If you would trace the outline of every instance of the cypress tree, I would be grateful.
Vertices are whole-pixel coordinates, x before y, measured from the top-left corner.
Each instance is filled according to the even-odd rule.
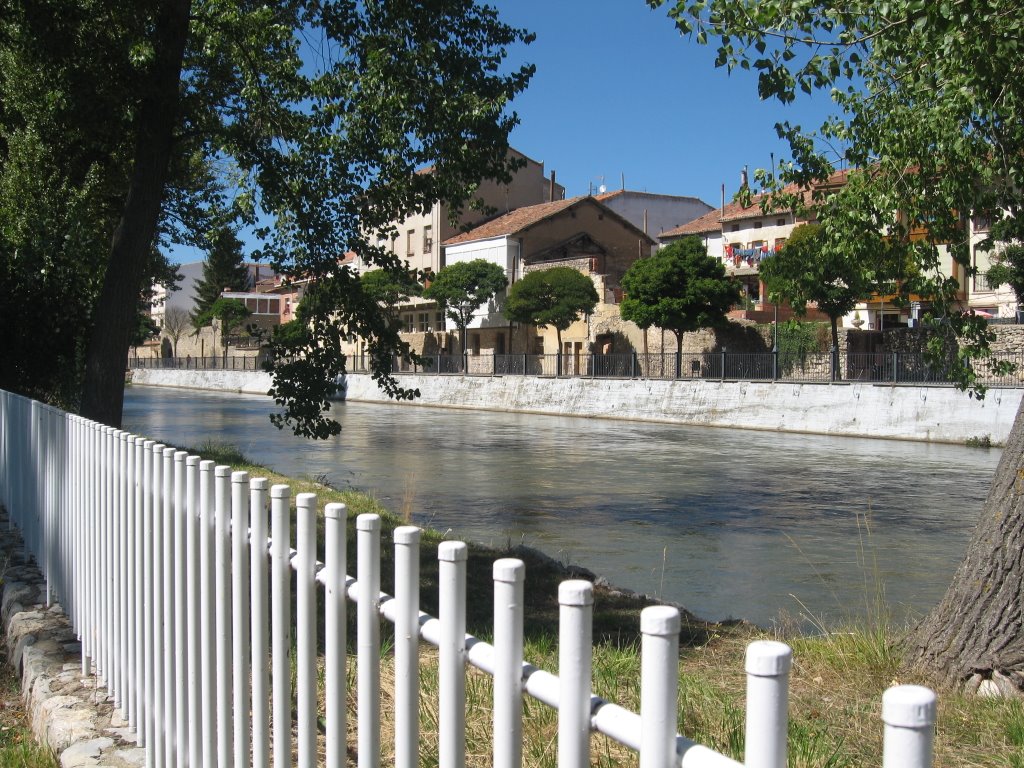
[[[192,316],[194,321],[209,310],[225,289],[233,291],[244,291],[249,289],[249,274],[243,260],[242,244],[235,230],[229,226],[220,226],[209,233],[206,259],[203,265],[202,278],[196,282],[195,293],[196,301]]]

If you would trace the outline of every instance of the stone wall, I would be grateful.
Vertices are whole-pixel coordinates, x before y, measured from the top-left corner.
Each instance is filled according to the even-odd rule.
[[[55,752],[62,768],[75,768],[79,766],[105,766],[123,768],[145,765],[145,749],[138,747],[134,730],[129,728],[97,675],[83,675],[80,644],[61,605],[54,603],[47,605],[45,580],[37,567],[26,554],[18,531],[9,525],[6,511],[0,511],[0,552],[6,565],[2,575],[2,605],[0,611],[9,663],[21,674],[23,695],[31,727],[37,738]]]
[[[463,408],[604,418],[775,431],[960,443],[972,438],[987,438],[995,445],[1006,441],[1024,390],[991,388],[985,400],[975,400],[949,386],[912,386],[847,382],[833,384],[727,381],[700,379],[665,380],[561,378],[552,379],[518,376],[402,375],[402,386],[420,389],[421,397],[408,405]],[[143,384],[252,392],[266,391],[266,374],[161,370],[137,370],[135,382]],[[349,375],[348,400],[393,403],[368,375]],[[250,386],[238,386],[248,376],[254,380]]]

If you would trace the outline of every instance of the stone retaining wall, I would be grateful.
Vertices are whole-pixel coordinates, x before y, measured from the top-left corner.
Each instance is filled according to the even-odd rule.
[[[0,620],[3,626],[8,660],[21,675],[23,696],[31,726],[37,738],[56,753],[63,768],[106,766],[113,768],[132,768],[145,765],[145,750],[136,745],[135,733],[121,717],[97,676],[82,675],[81,648],[67,617],[59,603],[47,606],[45,581],[37,567],[26,557],[20,533],[9,526],[6,511],[0,510],[0,556],[5,564],[0,592]]]
[[[419,375],[401,375],[401,386],[419,389],[422,396],[408,405],[477,409],[777,431],[958,443],[974,438],[987,438],[994,444],[1003,444],[1011,429],[1024,389],[990,389],[985,400],[979,401],[949,386],[912,386],[864,383],[813,384],[703,380],[656,380]],[[268,374],[218,371],[136,370],[134,381],[143,384],[265,394],[270,383]],[[347,398],[354,401],[393,403],[368,375],[350,374]]]

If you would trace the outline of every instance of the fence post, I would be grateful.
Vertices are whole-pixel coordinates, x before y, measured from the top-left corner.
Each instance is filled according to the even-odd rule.
[[[438,546],[439,572],[439,620],[441,625],[439,651],[439,768],[463,768],[465,764],[465,687],[466,573],[467,547],[463,542],[445,541]]]
[[[631,351],[631,369],[630,374],[631,378],[637,378],[637,354],[635,351]]]
[[[185,548],[186,576],[187,634],[188,724],[189,765],[201,765],[201,745],[203,726],[201,714],[200,661],[202,651],[200,643],[201,616],[199,590],[199,522],[200,498],[199,456],[193,455],[186,458],[186,511]]]
[[[135,672],[135,685],[134,725],[138,738],[138,746],[146,747],[146,682],[146,607],[148,597],[145,586],[145,552],[149,541],[144,530],[147,500],[145,466],[146,456],[145,439],[137,436],[134,440],[135,483],[135,502],[134,541],[132,545],[134,549],[134,609],[135,613],[134,636],[131,664]]]
[[[143,440],[143,502],[142,535],[143,586],[142,591],[143,618],[143,640],[142,649],[143,683],[140,696],[143,729],[143,743],[151,749],[155,742],[155,726],[154,625],[152,619],[154,608],[153,601],[155,568],[153,543],[155,538],[153,481],[154,457],[154,440]],[[84,670],[87,675],[89,669]]]
[[[250,617],[249,562],[249,474],[243,470],[231,473],[231,561],[232,631],[234,742],[234,767],[241,768],[248,765],[250,754],[250,683],[247,663],[250,659],[249,632]]]
[[[291,764],[291,721],[290,650],[290,598],[291,576],[290,551],[290,488],[285,485],[274,485],[271,489],[271,513],[272,611],[271,628],[272,642],[273,750],[274,766],[287,766]]]
[[[187,451],[175,451],[174,456],[174,513],[172,522],[173,540],[173,643],[172,647],[175,658],[173,671],[175,682],[174,694],[175,739],[179,763],[185,762],[189,753],[188,688],[187,683],[188,668],[187,661],[187,632],[186,617],[187,611],[186,570],[191,564],[186,558],[186,530],[188,497],[187,492],[187,465],[188,455]]]
[[[296,572],[296,593],[297,753],[299,768],[313,768],[316,764],[316,736],[317,732],[316,713],[316,655],[317,631],[315,566],[316,560],[317,496],[313,493],[301,493],[296,496],[296,554],[294,567]]]
[[[252,762],[258,768],[264,768],[270,764],[270,680],[268,663],[270,656],[270,644],[269,631],[270,624],[268,559],[267,545],[269,537],[269,528],[267,511],[268,481],[264,478],[255,478],[250,483],[250,520],[251,530],[250,557],[252,608],[250,613],[251,627],[252,705]]]
[[[899,381],[900,354],[897,350],[892,353],[892,381],[895,383]]]
[[[792,650],[783,643],[775,641],[755,641],[747,647],[745,667],[747,678],[747,702],[745,756],[744,765],[748,768],[785,768],[787,761],[788,694],[789,674],[792,662]]]
[[[419,550],[421,530],[414,526],[399,526],[393,532],[395,551],[395,595],[397,606],[395,621],[395,765],[399,768],[411,768],[418,764],[419,747],[418,706],[419,576]]]
[[[212,653],[215,643],[214,549],[215,479],[215,461],[204,460],[200,462],[200,508],[199,537],[201,640],[201,693],[203,732],[202,765],[215,765],[215,749],[217,734],[214,703],[216,687],[214,664]]]
[[[232,624],[230,516],[232,500],[231,477],[232,469],[225,465],[218,465],[215,469],[215,533],[214,542],[215,564],[215,649],[209,649],[215,654],[216,668],[217,765],[231,768],[233,729],[231,698],[232,692]]]
[[[326,656],[325,666],[326,688],[326,765],[331,766],[340,766],[344,764],[346,753],[346,577],[347,568],[346,537],[347,507],[340,503],[332,503],[325,506],[325,556],[326,560],[325,587],[325,634]]]
[[[559,584],[558,597],[560,607],[559,630],[559,659],[558,762],[559,768],[585,768],[590,765],[590,696],[591,692],[593,587],[590,582],[583,580],[569,580]]]
[[[936,714],[936,694],[927,688],[910,684],[889,688],[883,695],[882,716],[885,726],[883,753],[883,768],[930,768],[932,764],[933,739]]]
[[[720,379],[723,380],[726,378],[726,370],[727,348],[723,346],[721,354],[721,364]]]
[[[493,689],[493,768],[519,768],[522,764],[522,672],[523,650],[523,596],[525,565],[520,559],[504,558],[493,562],[494,595],[494,643],[495,663]]]
[[[358,591],[357,620],[357,658],[358,764],[360,768],[377,768],[380,764],[380,635],[379,612],[380,577],[380,517],[375,514],[362,514],[357,517],[357,573]]]
[[[772,351],[772,380],[776,382],[779,378],[779,351],[777,347],[774,347]]]
[[[562,377],[562,352],[560,348],[556,352],[556,377]]]
[[[153,737],[150,742],[150,749],[154,756],[154,766],[161,768],[165,765],[166,731],[166,710],[165,706],[163,666],[161,657],[165,654],[157,650],[165,648],[162,631],[163,603],[167,594],[164,582],[164,560],[165,554],[163,516],[163,465],[162,456],[165,446],[158,444],[153,446],[152,489],[153,498],[152,511],[152,585],[150,617],[152,643],[149,647],[153,684],[151,696]]]
[[[641,702],[640,706],[641,728],[640,768],[668,768],[675,765],[677,720],[679,637],[681,625],[679,610],[668,606],[652,606],[642,610],[640,619],[642,636],[641,657]]]
[[[675,360],[675,373],[674,378],[678,380],[681,376],[681,352],[677,351],[674,356]]]

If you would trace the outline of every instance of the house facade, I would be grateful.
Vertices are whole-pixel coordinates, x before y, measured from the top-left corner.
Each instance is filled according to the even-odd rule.
[[[448,264],[483,259],[501,266],[512,284],[531,271],[559,266],[571,267],[592,278],[599,297],[598,314],[605,307],[617,305],[622,296],[621,279],[630,265],[639,258],[650,255],[657,243],[627,220],[592,196],[583,196],[518,209],[450,239],[445,244],[445,259]],[[558,351],[556,329],[511,326],[502,313],[506,292],[477,310],[467,330],[467,350],[470,354],[509,353],[551,354]],[[590,351],[596,341],[591,318],[582,318],[562,333],[562,352],[574,356]]]

